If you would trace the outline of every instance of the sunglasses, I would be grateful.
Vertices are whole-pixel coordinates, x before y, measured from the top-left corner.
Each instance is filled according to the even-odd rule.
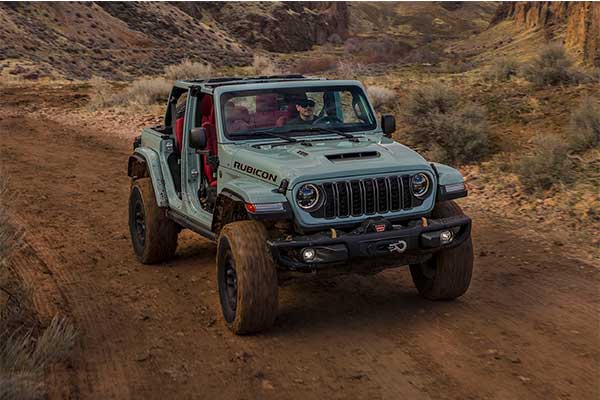
[[[304,108],[311,107],[311,108],[315,106],[315,102],[311,100],[300,100],[302,101],[298,101],[297,104],[298,105]]]

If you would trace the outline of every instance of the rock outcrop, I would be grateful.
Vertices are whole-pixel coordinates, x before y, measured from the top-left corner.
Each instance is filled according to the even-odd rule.
[[[600,3],[594,2],[505,2],[498,9],[491,23],[495,24],[504,20],[513,20],[517,27],[524,29],[534,29],[539,28],[544,29],[551,35],[563,35],[565,46],[578,60],[596,66],[600,66]]]

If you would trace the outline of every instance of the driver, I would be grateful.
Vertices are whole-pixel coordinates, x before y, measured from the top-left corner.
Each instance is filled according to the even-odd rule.
[[[311,124],[316,120],[314,113],[315,101],[309,98],[304,98],[296,101],[295,107],[298,112],[298,117],[292,119],[287,122],[288,125]]]

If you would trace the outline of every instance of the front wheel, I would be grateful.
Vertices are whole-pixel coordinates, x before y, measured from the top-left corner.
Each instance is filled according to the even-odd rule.
[[[463,243],[456,247],[443,250],[436,253],[426,263],[410,265],[410,270],[413,281],[419,292],[424,297],[431,300],[449,300],[462,296],[467,290],[471,281],[473,265],[473,249],[470,235]],[[454,201],[447,201],[436,205],[432,213],[432,218],[443,218],[464,215],[459,206]]]
[[[219,237],[217,251],[217,278],[221,307],[226,324],[234,334],[245,334],[257,332],[268,328],[273,325],[278,311],[278,285],[276,268],[267,248],[267,232],[263,225],[255,221],[240,221],[225,225]]]
[[[167,217],[164,210],[158,207],[150,177],[136,180],[132,183],[129,202],[129,226],[131,239],[134,251],[139,261],[145,264],[159,263],[168,260],[174,256],[177,247],[178,231],[176,223]]]

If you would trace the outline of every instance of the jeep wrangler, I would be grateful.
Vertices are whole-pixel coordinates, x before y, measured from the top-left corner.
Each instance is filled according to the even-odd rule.
[[[303,274],[326,275],[351,272],[373,274],[388,268],[408,265],[418,292],[428,300],[453,299],[465,293],[470,283],[473,265],[471,221],[452,200],[468,195],[464,180],[458,171],[445,165],[428,162],[414,151],[391,139],[396,124],[393,115],[384,115],[378,120],[360,82],[351,80],[332,80],[294,75],[177,81],[170,92],[163,125],[145,129],[135,139],[128,165],[131,188],[129,204],[129,225],[133,249],[138,259],[144,264],[161,263],[174,257],[180,230],[189,229],[217,243],[216,265],[218,293],[225,323],[236,334],[252,333],[268,328],[274,323],[278,309],[278,286],[284,282]]]

